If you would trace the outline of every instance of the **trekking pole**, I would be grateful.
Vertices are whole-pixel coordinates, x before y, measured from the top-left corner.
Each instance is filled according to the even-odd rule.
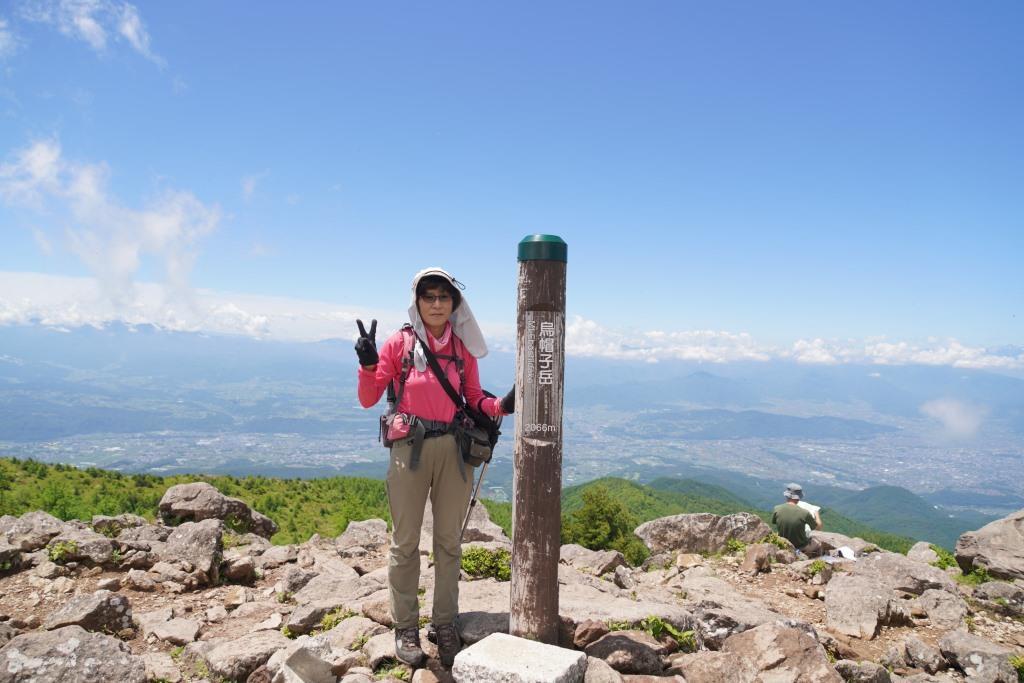
[[[468,525],[474,506],[476,505],[478,496],[486,470],[489,464],[489,460],[483,464],[480,475],[477,481],[473,495],[470,501],[464,523],[461,530],[459,540],[459,545],[461,546],[464,534]]]

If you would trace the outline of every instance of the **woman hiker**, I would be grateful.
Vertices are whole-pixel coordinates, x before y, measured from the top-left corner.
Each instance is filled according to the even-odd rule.
[[[473,483],[473,468],[464,462],[452,428],[457,409],[454,401],[430,367],[436,362],[453,389],[470,405],[491,418],[514,412],[514,388],[502,399],[486,397],[481,389],[477,361],[488,352],[483,336],[457,280],[441,268],[430,268],[417,273],[412,282],[412,301],[408,310],[410,324],[387,339],[378,353],[375,342],[376,320],[367,333],[361,321],[357,321],[360,333],[355,348],[359,360],[358,395],[363,408],[374,406],[393,381],[398,415],[389,429],[390,461],[386,482],[393,527],[388,577],[398,659],[417,667],[425,658],[419,639],[418,583],[420,568],[419,541],[427,496],[432,504],[435,581],[432,615],[441,665],[450,668],[462,644],[456,625],[461,555],[460,534]]]

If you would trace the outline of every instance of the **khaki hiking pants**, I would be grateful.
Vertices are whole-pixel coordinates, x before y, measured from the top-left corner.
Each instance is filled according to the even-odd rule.
[[[409,469],[411,442],[392,445],[386,483],[394,530],[391,543],[388,574],[392,616],[397,629],[419,626],[418,586],[420,569],[419,544],[426,500],[429,494],[433,512],[433,550],[435,570],[435,581],[432,620],[435,625],[452,624],[458,613],[458,600],[461,550],[459,535],[471,494],[474,468],[466,464],[464,482],[459,467],[460,454],[453,434],[423,440],[419,465],[415,471]]]

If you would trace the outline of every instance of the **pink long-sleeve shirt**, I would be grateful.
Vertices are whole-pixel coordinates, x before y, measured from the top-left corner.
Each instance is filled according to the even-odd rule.
[[[456,409],[452,400],[441,385],[428,365],[422,373],[414,367],[410,368],[403,395],[398,407],[399,412],[415,415],[423,419],[450,422],[454,417]],[[395,380],[397,393],[402,364],[402,358],[405,346],[403,333],[400,329],[388,339],[379,351],[379,362],[373,372],[360,367],[358,373],[358,394],[361,405],[365,408],[370,408],[378,402],[391,381]],[[439,355],[455,355],[454,348],[463,361],[466,386],[463,392],[468,405],[476,407],[489,416],[496,417],[503,414],[500,404],[500,399],[485,397],[481,388],[477,361],[450,329],[450,324],[442,338],[447,338],[447,343],[442,344],[427,331],[426,338],[432,351]],[[455,391],[460,391],[460,379],[455,361],[438,358],[438,362]]]

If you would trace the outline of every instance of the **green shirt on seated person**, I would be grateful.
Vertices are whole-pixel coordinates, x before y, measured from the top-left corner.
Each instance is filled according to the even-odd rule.
[[[777,528],[778,534],[791,542],[797,550],[807,545],[810,540],[806,532],[805,525],[813,527],[817,524],[814,517],[809,511],[794,504],[784,503],[773,508],[772,522]]]

